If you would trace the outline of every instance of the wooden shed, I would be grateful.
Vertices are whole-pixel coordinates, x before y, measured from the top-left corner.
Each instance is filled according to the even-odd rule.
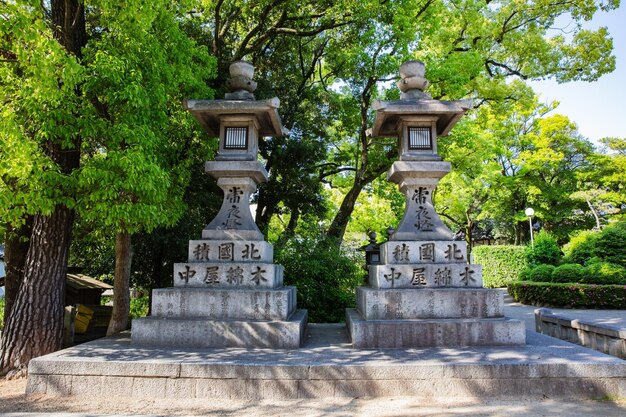
[[[65,305],[75,305],[79,304],[86,305],[101,305],[101,297],[104,291],[112,289],[114,287],[110,285],[83,274],[74,274],[68,273],[66,280]]]

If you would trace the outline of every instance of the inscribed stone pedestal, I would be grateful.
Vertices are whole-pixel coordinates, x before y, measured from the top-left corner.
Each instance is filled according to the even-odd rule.
[[[400,101],[376,101],[373,106],[376,111],[372,136],[398,136],[398,161],[394,162],[387,175],[388,180],[397,184],[406,201],[404,216],[397,228],[380,248],[381,264],[369,266],[368,287],[357,287],[357,308],[347,310],[347,325],[355,348],[399,348],[404,347],[518,345],[526,343],[524,325],[521,321],[503,318],[503,295],[492,289],[483,289],[482,266],[468,263],[466,242],[455,240],[452,233],[441,220],[434,207],[432,197],[439,180],[449,172],[452,167],[437,154],[437,135],[445,135],[471,106],[467,101],[435,101],[422,90],[428,84],[424,77],[424,67],[421,62],[411,61],[401,65],[399,87],[402,92]]]
[[[256,85],[251,79],[253,68],[250,64],[240,61],[231,64],[231,80],[227,83],[230,90],[225,100],[186,100],[184,105],[210,135],[219,135],[220,140],[217,160],[206,162],[205,170],[217,180],[217,185],[223,190],[223,203],[218,213],[202,232],[202,239],[189,241],[187,262],[175,263],[173,272],[174,288],[153,290],[152,316],[132,321],[132,342],[137,345],[191,347],[296,348],[302,344],[307,317],[307,310],[297,310],[295,287],[283,287],[283,267],[273,263],[273,250],[256,225],[250,211],[250,196],[256,191],[258,184],[267,181],[268,173],[257,160],[259,135],[281,136],[285,133],[276,110],[280,104],[277,98],[257,102],[252,93]]]

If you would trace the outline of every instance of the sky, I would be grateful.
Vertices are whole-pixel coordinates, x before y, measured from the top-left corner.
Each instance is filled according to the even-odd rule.
[[[620,8],[607,13],[603,12],[598,12],[592,21],[584,23],[584,27],[589,29],[606,26],[613,39],[614,53],[616,60],[616,68],[614,72],[603,76],[596,82],[571,82],[560,84],[549,80],[529,83],[540,96],[541,101],[548,102],[556,100],[561,103],[554,112],[567,116],[578,125],[579,133],[597,143],[599,139],[606,137],[615,137],[626,138],[626,0],[622,0]]]

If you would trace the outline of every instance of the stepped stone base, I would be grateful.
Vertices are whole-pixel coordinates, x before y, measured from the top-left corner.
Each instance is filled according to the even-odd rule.
[[[279,289],[241,289],[233,290],[217,288],[213,289],[172,287],[174,288],[153,289],[152,316],[163,318],[180,318],[184,319],[193,318],[245,320],[287,320],[293,313],[296,307],[296,287],[283,287]]]
[[[140,401],[147,398],[202,399],[217,401],[228,399],[251,400],[345,397],[388,397],[409,396],[420,401],[521,400],[617,398],[626,397],[626,361],[556,339],[530,332],[526,346],[443,348],[418,348],[365,351],[350,348],[345,326],[310,324],[304,347],[296,350],[247,349],[235,348],[224,349],[158,348],[130,345],[128,333],[87,343],[31,360],[29,365],[27,393],[60,396],[74,395],[94,398],[131,397]]]
[[[392,289],[380,290],[366,287],[358,287],[356,292],[357,298],[357,309],[366,320],[426,319],[477,318],[503,318],[503,294],[495,289],[486,289],[482,288],[466,289],[453,288],[447,289],[439,289],[425,288],[417,290]]]
[[[525,344],[525,327],[522,321],[504,318],[444,319],[385,320],[365,320],[356,309],[347,309],[347,324],[354,348],[394,348],[417,347],[449,347],[472,346],[512,346]]]
[[[193,348],[222,348],[231,347],[293,349],[302,346],[307,319],[307,310],[297,310],[288,321],[259,321],[221,320],[197,318],[169,318],[149,317],[133,320],[132,343],[138,346],[178,347]]]

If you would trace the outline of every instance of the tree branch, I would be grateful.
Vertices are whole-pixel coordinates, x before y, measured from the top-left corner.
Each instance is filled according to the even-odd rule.
[[[493,59],[487,59],[485,62],[486,67],[490,75],[491,76],[495,75],[494,74],[490,67],[490,65],[500,68],[504,69],[509,73],[503,75],[506,75],[504,76],[516,75],[523,79],[523,80],[527,80],[528,76],[524,74],[519,71],[509,67],[508,65],[494,61]]]

